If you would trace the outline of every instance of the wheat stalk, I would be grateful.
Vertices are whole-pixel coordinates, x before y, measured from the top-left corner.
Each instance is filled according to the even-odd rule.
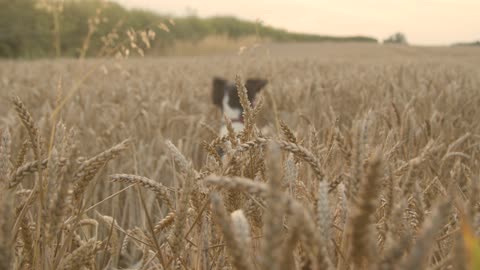
[[[71,253],[69,254],[63,259],[58,267],[59,270],[71,270],[80,269],[83,267],[88,265],[96,254],[98,252],[101,242],[93,240],[89,240],[89,241],[83,244]]]
[[[112,159],[119,155],[121,152],[125,151],[129,144],[130,140],[126,140],[122,142],[103,152],[88,160],[86,160],[74,174],[74,179],[73,196],[76,201],[79,201],[83,195],[84,192],[90,182],[95,176],[100,169],[104,166]]]
[[[8,181],[9,177],[10,169],[11,143],[11,137],[10,133],[8,129],[4,129],[6,130],[0,130],[0,182],[0,186],[2,186]]]
[[[215,193],[211,195],[212,208],[215,215],[215,218],[222,232],[230,254],[232,258],[232,263],[236,269],[244,269],[248,270],[253,268],[250,261],[245,253],[246,246],[241,245],[245,244],[245,240],[237,238],[238,234],[235,230],[233,226],[231,218],[229,217],[225,208],[223,204],[222,199],[218,194]]]
[[[131,184],[137,184],[142,186],[152,191],[156,194],[159,199],[163,201],[170,207],[172,206],[169,189],[160,183],[146,177],[136,175],[124,174],[115,174],[109,176],[112,182],[121,182]]]

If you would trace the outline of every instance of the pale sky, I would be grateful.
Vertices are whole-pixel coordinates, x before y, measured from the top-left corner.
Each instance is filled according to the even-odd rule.
[[[291,31],[319,34],[338,35],[354,35],[358,34],[372,36],[380,40],[398,31],[405,33],[409,42],[413,44],[426,45],[446,45],[457,42],[480,40],[480,0],[329,0],[244,0],[240,1],[212,0],[114,0],[129,8],[141,8],[156,11],[160,13],[180,16],[187,14],[187,10],[195,10],[196,14],[203,17],[215,15],[233,15],[240,18],[253,20],[260,19],[267,25],[281,28]]]

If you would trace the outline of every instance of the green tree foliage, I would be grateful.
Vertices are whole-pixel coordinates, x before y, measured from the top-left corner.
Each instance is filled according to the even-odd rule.
[[[47,51],[42,48],[51,48],[51,22],[46,13],[38,12],[35,8],[35,0],[0,0],[0,56],[22,56],[26,57],[41,56],[46,56]]]
[[[197,42],[210,35],[223,35],[233,39],[254,35],[276,41],[337,41],[378,42],[373,38],[360,36],[356,37],[335,37],[294,33],[248,21],[226,16],[220,16],[208,18],[200,18],[194,15],[178,18],[171,21],[170,17],[143,10],[127,10],[118,4],[97,0],[64,0],[62,10],[57,14],[60,22],[60,49],[62,57],[78,57],[85,46],[85,41],[89,35],[87,46],[86,55],[91,57],[101,55],[106,36],[114,30],[120,37],[116,40],[121,43],[128,40],[125,34],[127,29],[140,30],[149,29],[155,31],[157,38],[152,44],[153,52],[172,45],[178,40],[182,41]],[[55,38],[54,17],[51,10],[41,7],[40,0],[0,0],[0,57],[21,58],[51,57],[56,55],[54,43]]]

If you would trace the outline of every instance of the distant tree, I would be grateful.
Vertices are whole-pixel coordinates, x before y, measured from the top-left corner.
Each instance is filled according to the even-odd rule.
[[[400,32],[397,32],[389,37],[383,41],[383,43],[388,44],[399,44],[406,45],[408,44],[407,40],[406,35]]]
[[[456,43],[451,46],[480,46],[480,40],[472,42],[468,42]]]

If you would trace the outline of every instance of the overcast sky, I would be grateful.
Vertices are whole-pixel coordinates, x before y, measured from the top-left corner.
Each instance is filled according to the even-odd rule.
[[[471,41],[480,39],[480,0],[287,0],[244,0],[240,1],[214,0],[114,0],[129,8],[142,8],[156,11],[160,13],[176,15],[186,15],[188,10],[195,10],[199,16],[230,15],[251,20],[260,19],[267,25],[283,28],[292,31],[310,33],[336,35],[354,35],[359,34],[372,36],[381,39],[397,31],[404,32],[410,43],[425,45],[444,45],[461,41]]]

